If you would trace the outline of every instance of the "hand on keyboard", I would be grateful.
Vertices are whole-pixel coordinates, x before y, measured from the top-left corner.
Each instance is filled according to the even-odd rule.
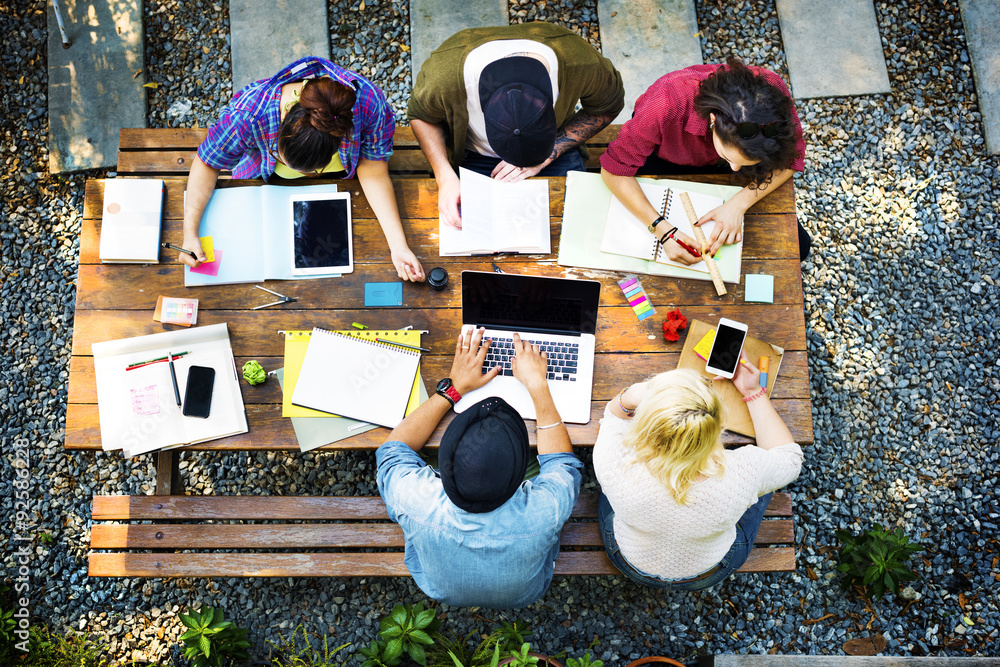
[[[541,388],[547,388],[546,378],[547,356],[538,346],[521,340],[519,335],[515,333],[513,337],[513,346],[514,356],[512,364],[512,370],[514,377],[524,385],[532,395]]]
[[[491,340],[483,341],[484,327],[477,330],[471,330],[458,336],[453,364],[450,377],[455,388],[460,394],[465,394],[484,385],[495,377],[500,372],[499,364],[492,364],[484,365],[491,345]]]

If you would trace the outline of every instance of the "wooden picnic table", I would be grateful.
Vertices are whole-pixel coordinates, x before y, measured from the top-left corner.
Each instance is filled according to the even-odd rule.
[[[65,446],[67,450],[100,450],[101,444],[91,345],[96,342],[155,333],[174,328],[154,321],[152,315],[158,295],[199,298],[198,325],[227,322],[237,365],[256,358],[268,371],[282,366],[284,340],[278,331],[313,328],[350,329],[353,321],[375,328],[395,329],[409,325],[429,331],[421,343],[432,350],[422,359],[423,378],[429,388],[448,373],[461,317],[460,272],[465,269],[490,270],[490,258],[438,257],[437,189],[433,178],[396,178],[396,194],[409,244],[427,269],[443,265],[452,279],[444,292],[434,292],[425,284],[405,283],[403,307],[364,309],[364,283],[397,280],[384,237],[357,180],[339,181],[340,190],[352,192],[356,270],[340,278],[266,283],[270,288],[300,299],[295,303],[253,312],[251,308],[274,299],[247,284],[184,288],[183,271],[174,251],[161,250],[158,265],[101,265],[98,255],[104,180],[90,180],[86,184],[69,386]],[[744,303],[742,282],[723,297],[716,297],[711,282],[648,276],[641,279],[659,315],[639,322],[616,285],[619,273],[562,267],[556,261],[566,179],[549,178],[553,254],[545,256],[502,256],[494,259],[506,272],[598,279],[602,284],[598,322],[591,422],[568,427],[575,446],[593,446],[604,404],[624,386],[658,371],[675,368],[683,342],[665,343],[660,327],[665,311],[676,306],[689,318],[715,322],[720,315],[750,324],[752,334],[787,349],[773,393],[774,404],[800,444],[813,442],[804,316],[793,185],[788,182],[747,212],[742,274],[763,273],[775,276],[774,304]],[[281,392],[274,379],[253,388],[240,380],[250,432],[188,447],[195,450],[298,450],[290,421],[281,417]],[[187,178],[167,177],[162,240],[181,244],[183,196]],[[389,430],[380,428],[326,446],[330,449],[375,450],[384,440]],[[449,414],[433,435],[428,446],[435,447],[450,419]],[[726,176],[695,176],[687,180],[728,183]],[[726,444],[749,442],[746,437],[725,433]],[[260,183],[223,180],[220,187]]]

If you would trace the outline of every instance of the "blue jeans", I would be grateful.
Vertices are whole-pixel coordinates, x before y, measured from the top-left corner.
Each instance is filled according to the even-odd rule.
[[[536,175],[540,177],[565,177],[568,171],[585,171],[585,163],[578,149],[572,148],[548,165]],[[460,166],[486,176],[490,176],[494,168],[501,162],[501,158],[485,156],[471,151],[466,151],[463,161]]]
[[[630,565],[622,555],[614,535],[613,525],[614,511],[604,493],[599,496],[598,519],[602,538],[609,559],[627,577],[640,584],[665,591],[675,590],[690,591],[707,589],[726,579],[745,562],[752,547],[764,514],[769,504],[772,494],[764,495],[742,515],[737,524],[735,541],[729,550],[718,563],[719,569],[710,576],[693,581],[689,579],[667,579],[644,573]]]

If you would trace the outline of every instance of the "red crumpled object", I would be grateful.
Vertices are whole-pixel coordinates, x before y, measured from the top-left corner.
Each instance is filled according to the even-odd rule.
[[[674,342],[679,341],[679,335],[677,331],[687,329],[687,318],[683,315],[679,309],[675,309],[668,312],[662,326],[663,333],[665,341]]]

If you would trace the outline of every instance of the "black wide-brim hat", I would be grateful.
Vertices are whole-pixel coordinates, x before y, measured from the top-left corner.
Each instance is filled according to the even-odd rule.
[[[540,164],[549,157],[554,146],[557,129],[551,80],[547,69],[538,59],[525,56],[512,56],[492,62],[483,69],[479,85],[480,102],[484,113],[487,138],[494,151],[505,161],[519,167],[530,167]]]
[[[522,417],[502,398],[490,396],[455,416],[444,433],[438,451],[440,474],[445,493],[455,506],[472,513],[490,512],[507,502],[515,493],[523,481],[530,452],[527,431]]]

